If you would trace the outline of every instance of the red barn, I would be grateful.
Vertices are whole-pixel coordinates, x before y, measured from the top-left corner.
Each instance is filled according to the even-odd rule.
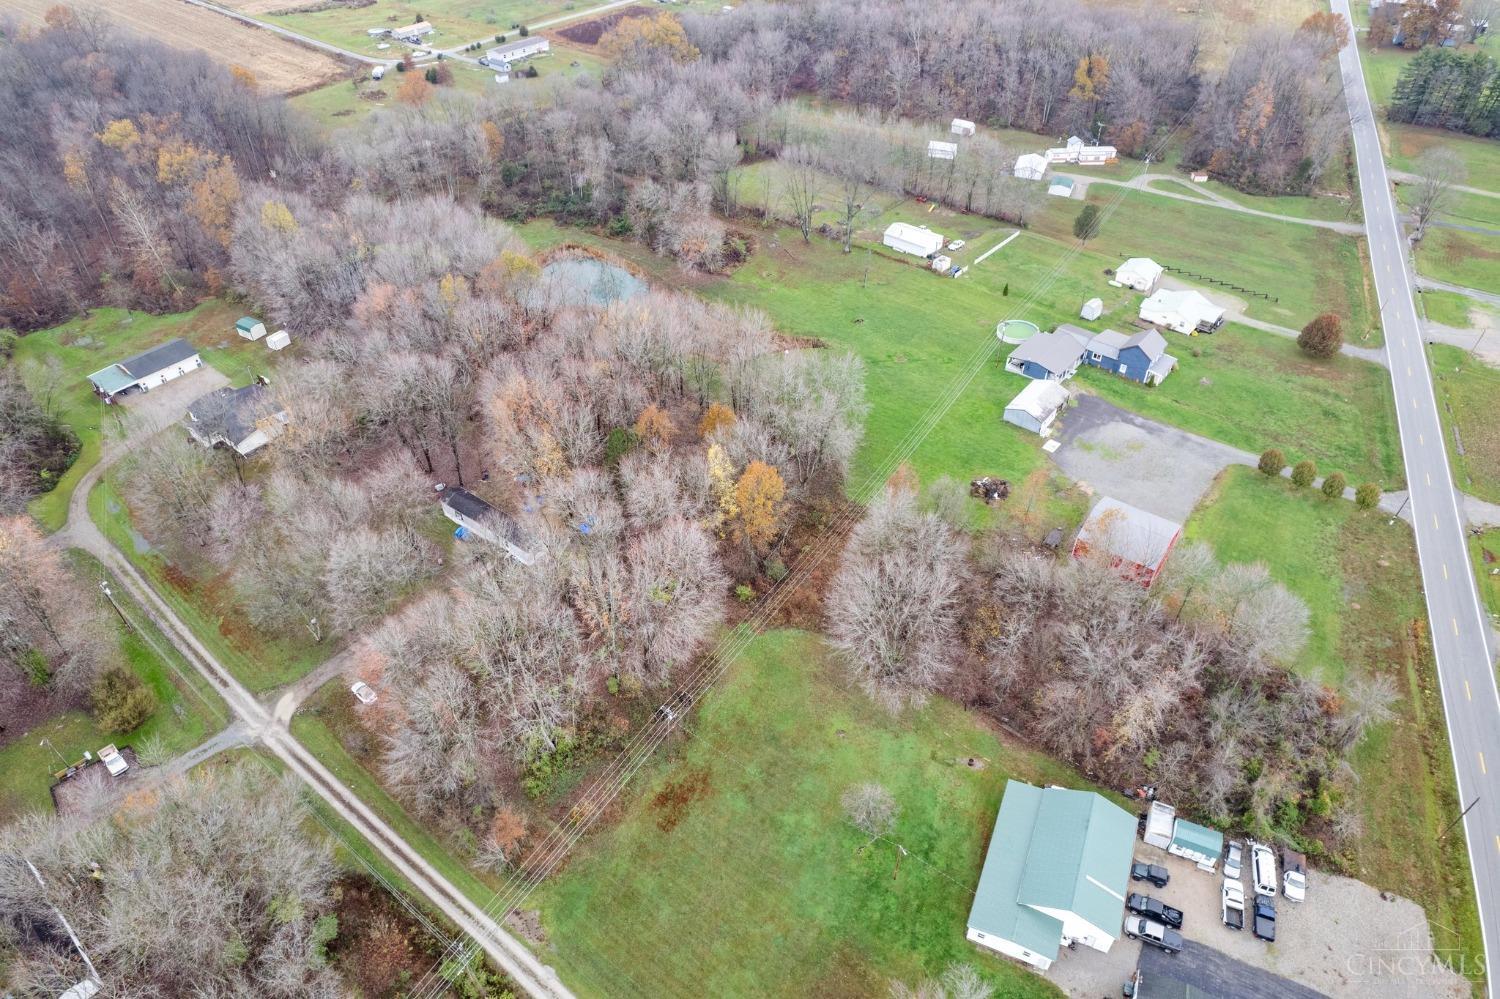
[[[1140,581],[1147,589],[1151,586],[1181,534],[1182,525],[1109,497],[1102,497],[1093,508],[1078,533],[1072,549],[1073,558],[1102,557],[1128,577]]]

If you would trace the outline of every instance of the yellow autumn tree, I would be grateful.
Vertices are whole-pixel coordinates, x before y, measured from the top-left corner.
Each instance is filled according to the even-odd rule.
[[[735,532],[757,555],[762,554],[780,530],[785,498],[785,484],[778,470],[773,466],[757,460],[750,463],[735,484],[734,496],[738,512]]]
[[[468,279],[462,275],[448,273],[439,280],[439,295],[445,306],[450,309],[468,297],[469,291]]]
[[[156,151],[157,182],[165,186],[178,186],[195,178],[204,167],[205,162],[212,162],[213,155],[180,138],[174,138],[160,146]]]
[[[76,190],[83,190],[88,188],[88,175],[86,161],[82,153],[77,150],[68,150],[63,156],[63,171],[64,179],[70,187]]]
[[[231,241],[234,209],[240,198],[241,189],[237,174],[229,156],[223,156],[194,183],[191,190],[192,195],[189,210],[208,235],[227,248]]]
[[[607,58],[619,65],[629,68],[641,68],[655,61],[660,54],[677,63],[686,63],[698,58],[699,52],[687,37],[680,21],[672,14],[664,12],[653,16],[622,19],[600,39],[599,46]]]
[[[244,88],[253,92],[258,91],[259,86],[257,77],[252,70],[238,64],[230,66],[230,74],[233,80]]]
[[[1070,92],[1070,96],[1082,100],[1095,102],[1102,98],[1108,86],[1109,74],[1109,63],[1107,57],[1098,53],[1092,53],[1079,59],[1074,74],[1074,85]]]
[[[398,88],[396,94],[396,99],[404,103],[414,106],[421,106],[432,96],[434,88],[419,74],[415,74],[408,72]]]
[[[263,205],[261,211],[261,220],[263,225],[269,229],[279,232],[288,234],[297,231],[298,223],[288,207],[283,203],[273,200],[268,200]]]
[[[639,439],[654,453],[659,453],[669,446],[675,432],[675,428],[667,412],[653,402],[643,410],[635,423],[634,430]]]
[[[141,136],[139,130],[133,121],[129,119],[117,119],[109,122],[96,136],[99,142],[105,146],[120,152],[127,152],[140,142]]]
[[[494,121],[486,120],[480,125],[486,142],[486,148],[489,158],[493,161],[498,161],[504,149],[504,136],[500,127]]]
[[[739,510],[736,497],[735,469],[721,445],[714,444],[708,448],[706,458],[710,487],[715,503],[714,527],[720,528],[731,521],[738,515]]]
[[[733,426],[738,418],[729,406],[715,402],[710,405],[701,418],[698,425],[698,433],[701,438],[706,438],[721,429],[726,429]]]

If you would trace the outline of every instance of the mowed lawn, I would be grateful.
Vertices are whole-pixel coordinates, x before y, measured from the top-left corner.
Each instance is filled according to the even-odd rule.
[[[1210,544],[1222,562],[1265,562],[1273,577],[1303,599],[1311,610],[1311,639],[1297,669],[1305,675],[1338,689],[1354,678],[1387,675],[1399,691],[1394,721],[1371,732],[1355,751],[1352,762],[1360,778],[1353,793],[1365,827],[1344,862],[1362,880],[1414,898],[1426,908],[1437,948],[1461,950],[1475,969],[1482,949],[1463,838],[1440,836],[1459,809],[1441,705],[1427,637],[1427,624],[1414,542],[1409,527],[1379,511],[1366,511],[1245,468],[1227,469],[1187,523],[1186,536]]]
[[[1162,385],[1148,389],[1098,369],[1082,368],[1074,381],[1122,407],[1256,453],[1271,447],[1281,448],[1291,462],[1312,458],[1323,472],[1343,471],[1353,483],[1371,479],[1389,490],[1404,482],[1388,374],[1377,365],[1341,355],[1326,361],[1306,357],[1292,340],[1251,328],[1228,324],[1215,335],[1187,338],[1169,333],[1169,351],[1179,359],[1179,367]]]
[[[135,673],[156,695],[157,709],[141,726],[129,733],[102,732],[87,711],[70,710],[23,732],[6,732],[8,743],[0,747],[0,823],[29,811],[52,811],[50,792],[53,772],[61,769],[60,755],[71,763],[111,742],[139,750],[144,743],[159,740],[165,753],[175,756],[208,739],[225,725],[228,713],[221,699],[152,623],[114,577],[91,555],[71,549],[68,557],[111,626],[123,665]],[[111,580],[116,600],[133,629],[125,629],[93,585],[102,578]]]
[[[974,963],[1004,997],[1059,995],[1053,986],[1018,965],[984,955],[964,939],[966,919],[1006,778],[1086,787],[1078,776],[1054,761],[1004,742],[956,706],[941,699],[896,718],[850,687],[816,635],[782,630],[757,638],[693,720],[692,733],[636,784],[609,830],[581,844],[569,864],[533,897],[550,941],[541,951],[580,996],[661,995],[748,996],[884,996],[892,978],[913,983],[959,960]],[[845,820],[839,798],[848,787],[877,780],[893,795],[901,814],[889,838],[872,843]],[[984,761],[982,770],[964,765],[969,756]]]
[[[1493,529],[1477,535],[1470,535],[1469,544],[1481,598],[1490,614],[1500,621],[1500,530]]]
[[[1435,291],[1428,290],[1420,295],[1420,302],[1428,320],[1457,329],[1469,329],[1475,325],[1473,311],[1482,310],[1478,302],[1468,296],[1453,292]]]
[[[1482,499],[1500,503],[1500,370],[1468,356],[1468,352],[1451,346],[1432,345],[1428,348],[1434,382],[1442,404],[1446,442],[1457,483],[1461,489]]]
[[[1490,235],[1446,228],[1430,228],[1415,249],[1417,273],[1443,281],[1500,295],[1500,235]]]
[[[49,530],[57,530],[65,521],[68,502],[79,479],[98,462],[103,438],[118,438],[123,431],[123,411],[100,402],[87,381],[87,376],[107,365],[179,336],[198,346],[205,361],[226,375],[234,385],[247,385],[256,372],[270,368],[270,352],[261,344],[237,339],[232,325],[243,313],[240,307],[212,298],[190,311],[160,316],[112,308],[94,309],[86,316],[20,337],[12,362],[35,396],[54,399],[64,423],[71,425],[81,442],[79,458],[51,492],[33,501],[29,511]]]

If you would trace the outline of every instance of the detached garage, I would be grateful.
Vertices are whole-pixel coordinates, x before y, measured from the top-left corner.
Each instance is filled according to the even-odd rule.
[[[1007,422],[1043,436],[1048,434],[1052,424],[1068,399],[1068,393],[1059,383],[1045,380],[1034,380],[1024,387],[1006,406],[1003,419]]]
[[[94,390],[105,402],[110,403],[117,397],[133,391],[147,391],[201,367],[203,363],[196,348],[185,340],[177,338],[102,369],[90,375],[89,380]]]
[[[942,235],[925,228],[901,222],[891,223],[884,233],[883,244],[900,252],[926,258],[937,252],[943,247],[945,240]]]

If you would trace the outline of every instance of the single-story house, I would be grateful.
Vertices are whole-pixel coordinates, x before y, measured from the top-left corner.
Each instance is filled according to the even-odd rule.
[[[1016,160],[1013,171],[1014,177],[1027,180],[1042,180],[1048,167],[1048,161],[1046,157],[1040,154],[1029,153],[1020,155]]]
[[[235,325],[235,331],[242,338],[253,341],[259,340],[266,335],[267,331],[263,323],[255,318],[246,316],[239,319]]]
[[[1117,148],[1109,145],[1089,145],[1079,136],[1073,136],[1068,139],[1063,147],[1054,147],[1046,150],[1045,157],[1049,163],[1072,163],[1082,165],[1101,165],[1115,161],[1118,157]]]
[[[196,348],[182,338],[176,338],[95,372],[87,377],[96,393],[109,404],[117,397],[133,391],[147,391],[201,367],[203,363]]]
[[[929,158],[945,159],[950,160],[955,159],[958,148],[956,143],[937,140],[929,140],[927,154]]]
[[[527,36],[491,49],[486,53],[486,63],[491,67],[497,68],[503,65],[551,50],[548,38],[537,36]]]
[[[1072,197],[1074,188],[1074,181],[1070,178],[1058,175],[1054,175],[1050,180],[1047,192],[1049,195],[1068,198]]]
[[[407,26],[391,29],[389,33],[393,37],[400,40],[414,43],[435,30],[428,21],[420,21]]]
[[[1085,345],[1066,333],[1061,331],[1052,333],[1039,333],[1022,342],[1012,352],[1006,362],[1007,370],[1038,380],[1062,381],[1072,376],[1083,361]]]
[[[1116,271],[1113,283],[1149,294],[1154,291],[1164,271],[1163,267],[1150,258],[1129,258]]]
[[[1035,380],[1030,382],[1006,405],[1003,418],[1007,422],[1043,436],[1049,433],[1052,424],[1068,399],[1068,392],[1059,382],[1044,380]]]
[[[226,446],[244,458],[280,435],[287,425],[288,416],[263,383],[257,382],[239,389],[224,387],[214,390],[191,403],[183,422],[190,436],[205,447]]]
[[[1140,305],[1139,316],[1142,321],[1166,327],[1182,334],[1195,335],[1198,331],[1212,333],[1221,326],[1224,320],[1225,310],[1215,305],[1206,297],[1197,291],[1162,289],[1155,292]]]
[[[1096,555],[1104,557],[1124,575],[1150,587],[1182,533],[1182,525],[1106,496],[1096,503],[1080,529],[1072,549],[1072,556],[1079,559]]]
[[[445,491],[441,502],[443,514],[458,526],[454,533],[461,540],[474,536],[503,547],[513,559],[527,565],[532,565],[536,557],[521,546],[522,539],[519,527],[513,519],[463,488],[454,487]]]
[[[950,129],[951,134],[962,136],[971,136],[975,134],[976,130],[975,122],[959,118],[955,118],[951,120]]]
[[[1080,318],[1091,321],[1099,319],[1102,315],[1103,311],[1103,304],[1102,299],[1096,297],[1090,299],[1084,303],[1080,311]]]
[[[1136,824],[1133,816],[1096,793],[1053,786],[1044,789],[1010,779],[1006,786],[967,923],[967,940],[1046,971],[1064,945],[1081,944],[1106,953],[1121,933]]]
[[[1176,818],[1172,835],[1167,848],[1168,853],[1191,860],[1201,869],[1211,873],[1222,855],[1223,847],[1223,834],[1217,831],[1181,818]]]
[[[894,222],[886,229],[883,238],[884,245],[902,252],[926,258],[942,249],[945,240],[943,236],[924,227],[902,222]]]
[[[1166,352],[1166,340],[1156,329],[1146,329],[1130,335],[1107,329],[1094,337],[1087,343],[1085,363],[1147,385],[1160,384],[1176,367],[1177,359]]]

